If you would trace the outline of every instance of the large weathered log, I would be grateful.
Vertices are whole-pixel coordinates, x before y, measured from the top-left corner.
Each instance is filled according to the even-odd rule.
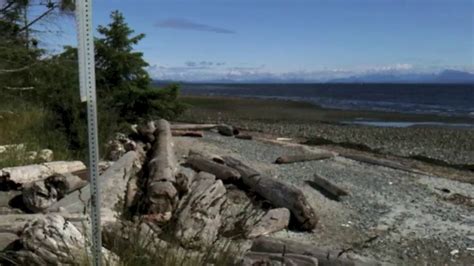
[[[0,183],[5,182],[12,182],[16,184],[20,185],[39,180],[47,177],[57,173],[61,174],[68,173],[81,170],[86,168],[83,162],[77,161],[56,161],[46,163],[23,166],[4,168],[0,170]]]
[[[247,231],[246,236],[248,238],[253,238],[261,236],[270,234],[274,232],[277,232],[284,229],[289,225],[290,215],[290,211],[285,208],[278,208],[276,209],[272,209],[267,212],[260,220]]]
[[[289,209],[294,217],[295,217],[299,227],[304,230],[311,230],[315,228],[318,222],[318,218],[313,208],[309,204],[301,190],[292,185],[271,177],[263,176],[253,169],[245,165],[237,159],[228,156],[222,157],[227,165],[237,170],[241,175],[242,180],[245,185],[249,186],[252,191],[258,194],[270,202],[276,207],[283,207]]]
[[[325,178],[316,174],[315,173],[313,181],[307,181],[310,185],[314,186],[319,189],[320,188],[324,190],[324,192],[328,193],[338,201],[340,196],[345,196],[349,194],[347,191],[334,184]]]
[[[420,174],[424,174],[421,172],[406,166],[397,162],[392,161],[384,159],[375,158],[363,155],[357,154],[353,154],[345,153],[340,155],[344,157],[353,160],[365,163],[370,164],[381,166],[398,170]]]
[[[197,171],[202,171],[210,173],[216,176],[216,178],[224,181],[225,182],[234,182],[240,178],[240,173],[234,169],[225,165],[217,163],[209,159],[196,155],[192,155],[186,160],[186,164],[192,168]]]
[[[171,130],[208,130],[216,128],[218,126],[215,124],[173,124],[169,127],[171,127]]]
[[[279,253],[281,254],[261,252],[247,252],[244,256],[240,265],[243,266],[268,265],[294,266],[319,266],[318,261],[316,258],[304,255]]]
[[[226,190],[221,180],[216,180],[215,177],[204,172],[200,172],[195,178],[189,193],[181,202],[176,223],[176,231],[175,235],[182,246],[189,248],[198,248],[202,249],[208,247],[217,239],[219,229],[222,223],[221,218],[221,207],[226,199]]]
[[[169,219],[178,202],[178,192],[175,186],[176,182],[175,176],[177,172],[177,165],[173,145],[171,132],[169,123],[165,120],[161,119],[156,122],[156,128],[155,135],[156,139],[152,149],[152,158],[148,164],[149,173],[148,192],[149,214],[155,214],[159,217],[163,217],[165,221]]]
[[[172,136],[177,137],[193,137],[202,138],[204,135],[205,134],[201,131],[182,130],[173,130],[172,132]]]
[[[282,156],[276,159],[275,163],[278,164],[286,164],[298,162],[312,161],[328,159],[334,157],[333,154],[329,153],[306,153],[308,154],[290,155]]]
[[[117,212],[115,211],[121,211],[122,206],[119,201],[124,198],[126,191],[126,187],[130,177],[137,173],[141,166],[139,155],[134,150],[127,153],[103,173],[99,178],[99,184],[101,191],[102,222],[111,221],[115,221]],[[90,192],[90,186],[89,184],[84,187],[73,192],[57,202],[47,209],[50,212],[55,212],[61,210],[71,213],[79,213],[90,209],[90,201],[91,197]]]
[[[70,173],[65,173],[63,174],[55,174],[45,179],[45,183],[46,187],[54,187],[58,194],[58,200],[64,197],[68,194],[85,186],[89,183],[78,176]]]
[[[22,245],[23,249],[17,252],[14,257],[20,265],[69,265],[85,263],[88,257],[86,250],[90,247],[83,233],[78,230],[73,224],[66,220],[62,216],[55,214],[52,214],[40,217],[26,224],[20,236],[20,241]],[[104,265],[114,265],[118,264],[118,260],[117,256],[106,249],[102,248],[102,257]]]
[[[1,216],[0,223],[0,232],[5,232],[17,234],[21,233],[26,224],[38,219],[44,218],[45,214],[6,214]],[[78,223],[87,222],[89,216],[84,214],[77,214],[61,213],[60,215],[65,219],[73,223]]]
[[[250,250],[256,252],[264,252],[282,254],[297,254],[316,257],[320,266],[331,266],[338,265],[342,266],[369,265],[379,265],[371,260],[359,258],[353,258],[345,254],[340,254],[340,252],[330,251],[317,247],[312,244],[306,244],[299,241],[266,237],[259,237],[253,241],[252,246]]]

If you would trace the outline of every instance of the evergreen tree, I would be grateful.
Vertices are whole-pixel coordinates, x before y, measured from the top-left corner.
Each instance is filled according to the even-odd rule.
[[[112,22],[106,27],[100,26],[97,31],[104,36],[96,41],[96,54],[97,82],[99,98],[105,100],[104,104],[116,109],[122,118],[127,121],[133,121],[140,118],[147,119],[160,117],[167,118],[172,118],[179,114],[184,110],[184,106],[177,100],[178,94],[178,88],[176,84],[160,90],[151,87],[151,79],[145,68],[149,65],[143,58],[143,53],[134,51],[133,46],[146,36],[143,34],[133,35],[134,31],[127,25],[122,14],[118,11],[114,11],[111,15]]]

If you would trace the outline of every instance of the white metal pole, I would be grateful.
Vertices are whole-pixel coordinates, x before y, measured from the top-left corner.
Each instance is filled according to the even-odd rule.
[[[98,162],[99,158],[98,141],[97,111],[96,92],[95,67],[95,56],[92,21],[92,0],[76,0],[76,17],[78,32],[78,48],[79,76],[81,96],[81,101],[87,101],[87,107],[88,128],[89,148],[89,163],[90,179],[91,201],[90,211],[92,227],[92,245],[93,265],[100,266],[102,261],[101,258],[102,243],[101,239],[100,196],[100,188],[98,182]]]

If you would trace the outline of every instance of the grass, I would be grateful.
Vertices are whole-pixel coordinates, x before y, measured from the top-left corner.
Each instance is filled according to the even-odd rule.
[[[22,144],[23,148],[9,148],[0,154],[0,168],[22,165],[37,162],[33,159],[29,159],[28,153],[32,151],[39,151],[42,149],[50,149],[54,151],[54,160],[69,160],[76,156],[68,149],[67,141],[62,133],[54,129],[53,125],[52,116],[44,109],[38,106],[15,102],[4,103],[0,107],[0,145],[15,145]]]

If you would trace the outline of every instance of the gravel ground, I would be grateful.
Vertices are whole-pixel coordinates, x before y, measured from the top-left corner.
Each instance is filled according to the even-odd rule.
[[[287,137],[301,137],[307,139],[316,145],[323,144],[335,143],[357,148],[368,149],[381,153],[405,157],[417,157],[423,160],[432,160],[437,163],[467,167],[474,170],[474,129],[431,127],[419,127],[397,128],[354,125],[348,125],[321,123],[308,123],[296,121],[288,121],[268,122],[252,120],[224,118],[220,121],[252,131],[259,131]],[[217,120],[213,116],[208,119],[194,120],[196,122],[213,123]]]
[[[451,195],[458,194],[474,198],[474,185],[459,182],[438,177],[424,176],[372,165],[364,164],[340,157],[323,161],[298,163],[285,165],[275,165],[271,163],[279,156],[285,154],[298,153],[298,149],[258,141],[240,140],[209,133],[202,139],[179,138],[176,148],[201,147],[218,154],[228,154],[239,157],[244,161],[263,172],[289,182],[301,188],[321,218],[318,227],[313,233],[288,231],[276,233],[275,236],[292,238],[313,243],[318,246],[341,249],[351,248],[355,253],[375,258],[381,261],[398,265],[474,265],[474,209],[471,200],[457,204],[444,199]],[[350,195],[345,197],[339,202],[330,200],[304,182],[312,179],[314,173],[324,176],[349,191]],[[450,193],[441,191],[444,187]]]

